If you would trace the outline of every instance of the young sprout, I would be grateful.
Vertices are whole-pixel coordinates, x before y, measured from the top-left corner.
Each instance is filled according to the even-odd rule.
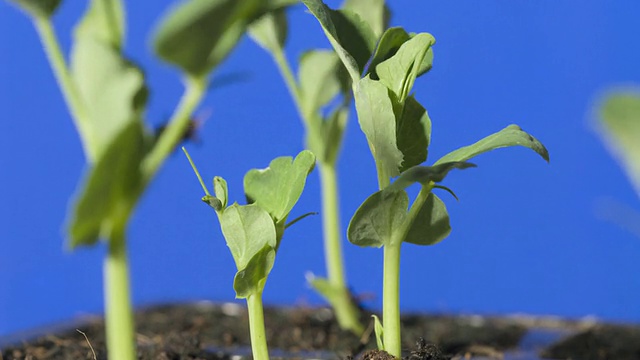
[[[387,29],[380,38],[373,54],[366,62],[366,68],[351,49],[353,40],[340,24],[345,22],[344,14],[330,9],[320,0],[302,0],[317,20],[352,78],[352,87],[360,126],[366,137],[376,165],[379,190],[366,199],[351,219],[348,230],[348,241],[360,246],[383,247],[384,256],[383,273],[383,321],[376,320],[375,327],[379,346],[395,357],[401,358],[399,290],[400,250],[404,242],[420,245],[433,245],[447,237],[451,230],[445,204],[431,191],[435,188],[449,189],[439,184],[452,169],[464,169],[476,166],[466,161],[478,155],[496,148],[519,145],[532,149],[548,161],[548,152],[540,142],[514,124],[471,145],[454,151],[435,162],[433,166],[421,166],[426,161],[431,140],[431,121],[425,109],[410,92],[416,79],[432,68],[434,37],[427,33],[412,34],[399,27]],[[405,188],[415,183],[421,184],[421,190],[411,205]],[[357,28],[366,28],[367,24],[361,21]],[[391,177],[397,180],[391,185]]]
[[[228,193],[226,181],[220,177],[214,177],[214,195],[210,194],[189,154],[183,147],[185,153],[205,193],[202,200],[215,210],[225,239],[235,262],[237,270],[233,285],[237,298],[246,299],[248,308],[251,344],[254,360],[264,360],[269,358],[263,314],[262,293],[286,228],[308,214],[302,216],[287,224],[288,216],[299,198],[304,188],[308,174],[312,171],[315,163],[315,156],[310,151],[304,150],[294,159],[290,157],[279,157],[272,161],[267,169],[252,169],[245,175],[244,182],[245,195],[251,204],[241,205],[234,203],[228,206]]]

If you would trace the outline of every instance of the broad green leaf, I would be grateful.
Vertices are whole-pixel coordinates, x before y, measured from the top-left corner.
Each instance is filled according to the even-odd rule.
[[[228,189],[226,180],[222,177],[216,176],[213,181],[214,192],[216,197],[221,203],[221,208],[223,209],[227,207],[228,203]]]
[[[434,165],[437,165],[449,162],[461,161],[465,161],[483,153],[499,148],[515,146],[521,146],[532,149],[548,162],[549,160],[549,154],[544,145],[531,135],[525,132],[518,125],[510,125],[502,130],[486,137],[471,145],[460,148],[440,158]]]
[[[170,10],[163,19],[155,34],[153,42],[156,54],[162,59],[179,67],[192,76],[197,77],[203,77],[226,57],[237,43],[251,21],[258,15],[263,1],[257,0],[189,0]]]
[[[360,126],[367,138],[371,152],[374,157],[378,168],[384,169],[387,175],[391,177],[399,175],[399,169],[403,161],[403,153],[398,149],[396,141],[396,121],[392,103],[389,96],[389,90],[380,82],[372,80],[368,76],[358,81],[355,91],[355,100]]]
[[[354,83],[359,80],[367,62],[373,51],[377,39],[368,24],[361,19],[358,15],[348,10],[342,10],[336,11],[329,8],[320,0],[302,0],[309,10],[316,18],[320,23],[328,39],[338,55],[347,69],[351,78]]]
[[[359,246],[381,247],[387,245],[391,242],[394,230],[399,228],[404,222],[406,218],[409,201],[406,191],[390,192],[378,191],[365,200],[356,211],[351,220],[347,230],[348,240],[352,243]]]
[[[374,331],[378,350],[385,350],[384,343],[383,344],[384,333],[384,329],[382,324],[378,317],[376,315],[372,315],[372,316],[374,320]]]
[[[248,199],[268,212],[277,224],[285,220],[291,210],[299,198],[304,188],[307,176],[312,170],[315,164],[315,157],[312,152],[305,150],[298,154],[296,158],[286,157],[281,157],[274,159],[266,169],[254,169],[249,171],[244,178],[244,185],[245,193]]]
[[[345,0],[341,8],[352,11],[357,14],[368,24],[369,24],[376,38],[378,38],[388,26],[390,15],[389,9],[385,4],[385,0]]]
[[[281,52],[285,45],[287,37],[288,26],[287,21],[286,11],[283,7],[266,13],[250,25],[248,31],[249,36],[258,44],[266,50],[274,54]]]
[[[394,55],[376,66],[376,73],[381,82],[389,88],[396,96],[401,104],[407,98],[413,86],[415,79],[419,75],[420,66],[423,62],[428,51],[435,42],[434,38],[431,34],[425,33],[420,33],[403,43]]]
[[[408,34],[402,27],[393,27],[385,30],[380,39],[377,45],[368,68],[368,71],[373,79],[378,80],[379,78],[376,72],[377,65],[395,55],[402,44],[409,40],[417,34]],[[430,46],[427,52],[423,59],[418,72],[418,77],[429,71],[432,67],[433,61],[433,48]]]
[[[91,168],[80,186],[69,215],[69,227],[70,245],[72,249],[80,245],[92,245],[96,243],[101,235],[105,235],[113,224],[122,224],[126,222],[129,212],[135,203],[140,192],[141,181],[140,164],[144,155],[145,149],[143,130],[141,122],[130,122],[112,141],[108,146],[104,154]]]
[[[94,39],[101,43],[110,45],[119,51],[123,45],[126,31],[125,26],[125,17],[122,0],[91,0],[89,7],[82,19],[76,27],[75,32],[76,38],[86,37]]]
[[[395,182],[383,190],[390,192],[401,191],[405,189],[416,182],[425,185],[431,182],[441,182],[452,169],[466,169],[472,167],[476,167],[476,165],[468,162],[448,162],[433,166],[415,166],[402,173],[396,180]]]
[[[61,2],[61,0],[8,0],[12,3],[21,8],[31,16],[44,18],[52,16]]]
[[[111,45],[99,41],[91,36],[86,36],[81,32],[77,32],[71,58],[71,72],[85,106],[90,130],[89,139],[85,139],[89,153],[90,162],[97,161],[108,145],[118,133],[132,121],[139,121],[146,101],[147,92],[142,72],[136,67],[122,57]]]
[[[420,245],[432,245],[441,241],[449,235],[451,231],[449,216],[445,206],[441,199],[431,192],[426,200],[410,227],[404,242]]]
[[[263,290],[267,277],[273,267],[276,252],[273,247],[266,245],[251,258],[245,268],[237,272],[234,278],[233,286],[236,293],[236,298],[246,298],[251,295],[259,293]]]
[[[251,259],[266,246],[276,248],[276,232],[273,221],[267,212],[255,204],[241,206],[235,203],[226,208],[219,217],[221,228],[227,244],[233,256],[236,266],[239,271],[244,270],[248,266]]]
[[[640,195],[640,94],[636,92],[619,92],[611,95],[606,99],[600,111],[601,122],[602,126],[599,130],[606,144],[615,157],[619,160],[633,184],[637,193]]]
[[[321,107],[325,105],[337,96],[342,87],[338,73],[340,65],[338,57],[334,51],[328,50],[312,50],[304,53],[300,59],[300,63],[298,75],[299,86],[305,113],[310,114],[315,114]]]
[[[430,143],[431,131],[431,121],[425,108],[411,95],[405,100],[404,105],[398,120],[396,128],[397,134],[397,146],[403,155],[403,160],[400,172],[404,172],[405,170],[422,163],[426,161],[428,153],[428,147]]]

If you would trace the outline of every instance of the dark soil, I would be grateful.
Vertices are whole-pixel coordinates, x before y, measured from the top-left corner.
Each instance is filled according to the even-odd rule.
[[[198,304],[159,306],[141,310],[136,314],[138,359],[169,360],[196,360],[240,359],[237,355],[249,358],[250,352],[248,321],[244,305],[231,303],[223,304],[200,303]],[[484,359],[502,359],[504,351],[517,347],[529,328],[541,326],[533,320],[451,316],[405,315],[403,319],[403,348],[407,350],[405,360],[475,359],[476,355]],[[267,339],[273,358],[300,359],[352,359],[385,360],[393,358],[384,352],[375,350],[375,336],[369,331],[367,336],[360,338],[339,329],[331,311],[325,308],[265,308],[265,322],[267,326]],[[30,360],[107,359],[102,319],[94,318],[83,320],[51,335],[28,336],[22,341],[11,340],[9,345],[0,342],[0,360],[26,359]],[[626,333],[612,332],[612,338],[625,340],[635,346],[623,345],[596,350],[593,346],[601,346],[598,328],[589,329],[581,339],[590,343],[566,341],[573,351],[559,345],[546,351],[546,356],[557,359],[640,359],[640,329],[627,327],[636,332]],[[589,355],[576,352],[576,347],[589,349]],[[568,324],[575,332],[580,326]],[[610,329],[603,326],[602,331],[608,334]],[[370,321],[367,313],[364,321]]]

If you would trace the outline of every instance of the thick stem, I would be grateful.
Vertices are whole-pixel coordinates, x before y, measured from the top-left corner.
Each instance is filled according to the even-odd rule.
[[[133,313],[131,303],[128,265],[124,227],[120,229],[114,229],[108,243],[108,253],[104,265],[104,277],[106,336],[109,359],[116,360],[136,360],[136,352]]]
[[[401,243],[389,244],[384,247],[384,262],[383,285],[383,341],[385,349],[388,353],[397,358],[401,358],[401,333],[399,299],[399,285],[400,257]]]
[[[252,351],[254,360],[268,360],[269,358],[268,348],[266,340],[262,298],[262,292],[250,295],[246,300],[248,307],[249,322],[250,328],[250,335]]]
[[[53,72],[68,108],[71,114],[75,125],[80,135],[84,151],[90,163],[94,161],[96,155],[95,150],[89,146],[96,142],[91,140],[92,135],[89,125],[86,110],[81,96],[71,75],[60,47],[55,31],[49,18],[47,17],[34,17],[34,24],[39,36]]]
[[[345,273],[343,262],[339,205],[339,197],[336,170],[334,165],[319,163],[319,169],[322,193],[322,214],[324,234],[325,259],[329,282],[333,288],[340,293],[333,303],[336,316],[341,328],[349,330],[357,334],[361,334],[364,330],[358,318],[359,312],[351,298],[345,282]]]
[[[185,82],[186,90],[179,104],[171,118],[167,127],[162,133],[153,148],[144,161],[142,165],[143,176],[146,184],[150,181],[168,156],[174,151],[176,146],[182,138],[190,123],[192,114],[202,99],[207,89],[207,78],[196,78],[188,77]]]

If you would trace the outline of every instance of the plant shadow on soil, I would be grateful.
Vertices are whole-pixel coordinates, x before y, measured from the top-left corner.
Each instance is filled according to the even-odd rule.
[[[525,359],[530,360],[542,358],[584,360],[618,359],[623,360],[640,359],[640,327],[627,325],[601,325],[526,317],[493,318],[489,317],[408,314],[402,317],[403,331],[403,348],[408,350],[404,360],[485,359]],[[243,305],[234,303],[219,304],[204,302],[187,304],[155,306],[138,311],[136,315],[137,330],[138,360],[197,360],[250,359],[250,349],[247,313]],[[393,359],[387,353],[375,350],[375,335],[361,337],[340,330],[330,309],[305,307],[285,308],[267,307],[264,312],[267,326],[267,340],[274,359],[348,359],[381,360]],[[102,318],[82,319],[51,333],[21,334],[0,340],[0,360],[88,359],[107,360]],[[537,329],[552,330],[551,345],[544,348],[529,344],[524,354],[521,349],[528,335]],[[558,334],[571,334],[563,339]],[[362,321],[370,322],[368,316]]]

